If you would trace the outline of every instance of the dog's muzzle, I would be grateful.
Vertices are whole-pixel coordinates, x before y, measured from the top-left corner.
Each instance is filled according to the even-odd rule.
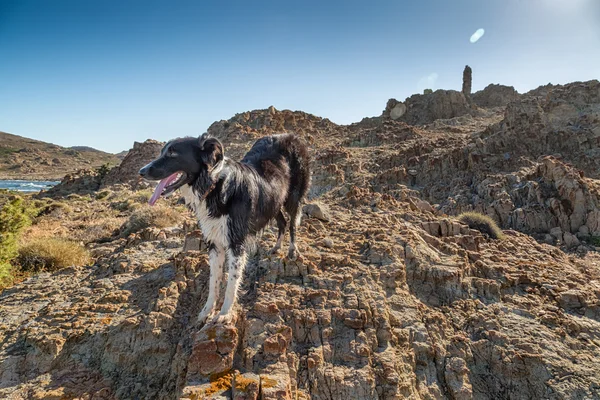
[[[147,177],[148,171],[151,165],[152,164],[148,164],[140,169],[139,172],[140,175],[145,178]]]

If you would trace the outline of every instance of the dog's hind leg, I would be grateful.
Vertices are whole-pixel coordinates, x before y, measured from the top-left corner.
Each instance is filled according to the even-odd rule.
[[[280,210],[276,218],[278,229],[278,238],[276,243],[272,250],[269,252],[272,254],[276,254],[279,250],[281,246],[283,238],[284,237],[287,224],[287,222],[281,210]]]
[[[245,267],[246,266],[247,256],[245,249],[241,246],[237,249],[231,249],[227,251],[228,265],[228,280],[222,307],[218,316],[215,322],[226,324],[231,322],[232,316],[231,312],[237,298],[237,293],[242,280]]]
[[[291,207],[287,210],[290,216],[290,244],[288,254],[288,259],[295,260],[299,255],[297,250],[295,241],[296,237],[296,229],[300,223],[301,217],[301,211],[299,210],[298,203],[297,203]]]
[[[209,290],[208,298],[205,305],[198,316],[198,323],[200,324],[205,322],[208,317],[212,314],[217,300],[219,296],[221,283],[223,274],[223,265],[225,258],[225,253],[224,249],[218,247],[213,244],[209,244],[209,263],[210,267]]]

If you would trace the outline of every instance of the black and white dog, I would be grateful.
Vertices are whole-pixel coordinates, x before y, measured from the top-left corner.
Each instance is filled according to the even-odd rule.
[[[295,237],[301,214],[300,204],[307,194],[310,184],[309,155],[307,145],[294,134],[282,134],[260,138],[240,162],[225,157],[222,142],[205,134],[197,138],[183,138],[172,140],[165,145],[159,157],[141,169],[140,175],[149,180],[161,180],[149,202],[152,206],[159,198],[180,189],[185,201],[195,213],[209,250],[210,277],[208,300],[197,318],[201,324],[213,313],[219,293],[225,258],[228,262],[228,281],[222,307],[216,322],[229,322],[246,263],[248,247],[256,235],[275,217],[278,228],[278,240],[272,252],[277,252],[280,248],[287,224],[283,209],[289,214],[290,243],[288,257],[294,260],[297,256]]]

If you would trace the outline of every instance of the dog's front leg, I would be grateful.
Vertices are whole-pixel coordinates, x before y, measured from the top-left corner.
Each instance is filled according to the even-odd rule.
[[[209,244],[209,263],[210,267],[209,290],[208,298],[205,305],[198,316],[198,323],[201,324],[205,322],[207,318],[211,315],[214,309],[216,301],[219,296],[223,271],[223,265],[225,258],[225,253],[223,249],[218,247],[213,244]]]
[[[232,309],[237,298],[237,294],[243,275],[247,258],[246,251],[242,248],[238,250],[228,250],[227,254],[228,262],[228,281],[223,304],[220,312],[216,320],[216,322],[224,324],[230,323],[232,319]]]

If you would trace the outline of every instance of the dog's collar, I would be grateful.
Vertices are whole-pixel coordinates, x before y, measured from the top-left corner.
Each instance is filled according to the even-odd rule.
[[[213,181],[213,182],[210,187],[206,190],[200,198],[200,202],[204,201],[211,192],[215,189],[217,182],[218,181]]]

